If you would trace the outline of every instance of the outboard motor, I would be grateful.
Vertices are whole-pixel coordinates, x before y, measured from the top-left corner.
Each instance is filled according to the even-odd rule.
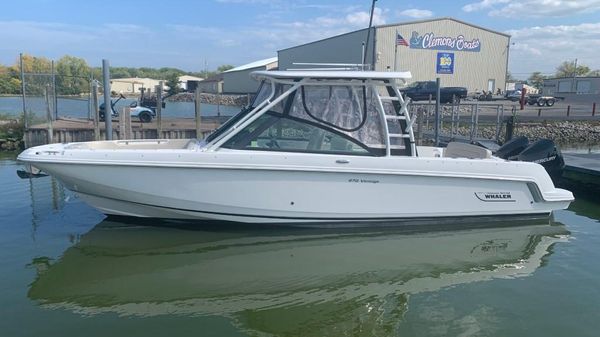
[[[519,154],[528,147],[529,141],[527,137],[523,136],[519,136],[511,139],[503,145],[495,152],[495,156],[504,159],[508,159]]]
[[[564,160],[560,151],[553,141],[546,139],[542,139],[535,142],[530,145],[517,155],[507,158],[511,160],[525,161],[538,163],[544,167],[554,182],[556,183],[562,174],[564,166]]]

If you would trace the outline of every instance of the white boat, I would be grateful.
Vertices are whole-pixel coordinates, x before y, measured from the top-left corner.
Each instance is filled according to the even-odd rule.
[[[468,144],[450,143],[447,148],[416,146],[412,127],[415,120],[407,111],[407,102],[401,96],[398,86],[411,76],[409,72],[323,71],[258,71],[252,75],[263,83],[252,106],[235,116],[204,140],[127,140],[53,144],[29,148],[19,155],[18,161],[54,176],[88,203],[106,214],[143,217],[220,220],[268,223],[354,221],[376,221],[483,216],[547,215],[553,210],[566,208],[574,198],[571,192],[556,188],[543,167],[534,163],[509,161],[494,157],[489,150]]]
[[[458,225],[435,231],[403,230],[409,227],[346,229],[308,229],[272,228],[259,231],[238,227],[234,230],[212,229],[178,230],[162,227],[127,226],[121,223],[105,221],[83,236],[54,261],[35,259],[31,263],[39,273],[29,285],[27,297],[45,309],[68,310],[86,317],[102,314],[115,314],[121,317],[148,317],[164,315],[189,317],[216,316],[229,318],[237,328],[254,336],[330,336],[356,335],[357,330],[376,336],[399,335],[396,329],[408,311],[418,309],[420,303],[411,297],[473,283],[527,278],[543,267],[554,262],[551,255],[556,245],[569,240],[569,233],[563,224],[546,221],[498,223],[475,223],[479,228]],[[365,325],[375,330],[364,330]]]

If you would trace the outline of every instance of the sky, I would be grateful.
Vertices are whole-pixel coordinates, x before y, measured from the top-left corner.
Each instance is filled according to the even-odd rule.
[[[230,0],[112,1],[28,0],[4,2],[0,14],[0,64],[15,64],[20,52],[55,59],[68,55],[84,58],[91,66],[100,66],[103,59],[109,59],[111,66],[142,67],[174,67],[189,71],[215,70],[219,65],[230,64],[236,66],[277,55],[277,50],[368,27],[371,0]],[[441,17],[451,17],[511,35],[509,70],[516,78],[526,78],[534,70],[550,75],[562,61],[568,61],[586,65],[593,69],[600,69],[600,0],[490,0],[420,1],[377,0],[373,24],[387,24]]]

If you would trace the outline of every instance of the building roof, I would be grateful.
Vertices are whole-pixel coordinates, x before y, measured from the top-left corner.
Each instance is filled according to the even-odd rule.
[[[574,76],[570,76],[568,77],[551,77],[543,79],[545,80],[564,80],[581,79],[600,79],[600,76],[578,76],[572,77]]]
[[[207,78],[202,81],[199,82],[203,83],[214,82],[218,82],[223,80],[223,78],[222,74],[217,74],[212,76],[211,76]]]
[[[203,81],[204,79],[204,78],[188,75],[181,75],[183,76],[179,76],[178,79],[180,82],[185,81]]]
[[[111,78],[111,82],[131,83],[135,84],[139,84],[154,83],[158,84],[159,80],[151,78],[141,78],[135,77],[133,78]]]
[[[509,38],[511,37],[510,35],[505,33],[492,30],[450,17],[441,17],[429,19],[401,22],[390,24],[381,25],[373,26],[373,28],[380,28],[406,25],[415,24],[445,20],[449,20],[453,21],[479,29],[487,31],[496,34],[505,36]],[[282,51],[302,46],[312,44],[318,42],[324,41],[346,35],[362,31],[367,31],[367,28],[361,29],[345,33],[314,41],[290,47],[278,50]]]
[[[304,70],[297,70],[293,71],[256,71],[251,73],[254,78],[266,78],[268,77],[280,79],[294,79],[303,78],[326,79],[362,79],[366,80],[370,79],[379,80],[404,79],[409,79],[412,77],[410,72],[389,72],[367,71],[326,71]]]
[[[264,59],[256,61],[243,65],[233,68],[223,72],[224,73],[234,72],[239,71],[246,70],[259,67],[263,67],[276,62],[278,61],[278,57],[271,57],[273,58]]]
[[[505,36],[510,38],[511,35],[502,32],[496,31],[483,27],[476,25],[460,20],[450,17],[440,17],[436,18],[420,20],[405,22],[375,26],[377,28],[389,27],[406,25],[422,23],[431,22],[436,21],[449,20],[453,21],[479,29],[484,30],[496,34]]]

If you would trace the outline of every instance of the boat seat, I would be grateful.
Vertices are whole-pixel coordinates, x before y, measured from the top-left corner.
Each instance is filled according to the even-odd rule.
[[[200,143],[198,139],[192,139],[186,144],[185,149],[192,150],[197,150],[199,147],[199,143]]]
[[[319,129],[315,129],[311,131],[311,132],[308,144],[306,149],[310,151],[318,150],[322,150],[321,149],[325,134],[325,132]]]
[[[447,146],[443,153],[443,157],[454,158],[484,159],[491,158],[493,153],[489,150],[479,146],[466,143],[458,142],[450,142]]]

